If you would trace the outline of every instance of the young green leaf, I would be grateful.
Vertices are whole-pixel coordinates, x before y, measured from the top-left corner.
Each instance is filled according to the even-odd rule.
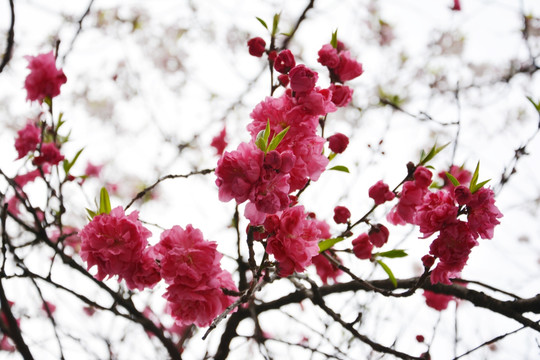
[[[349,169],[345,166],[341,165],[336,165],[338,166],[335,166],[329,169],[329,170],[333,170],[338,171],[349,173]]]
[[[446,174],[447,178],[451,181],[453,185],[457,187],[458,186],[460,185],[459,181],[451,174],[448,172],[446,172]]]
[[[109,195],[105,187],[102,187],[102,188],[100,192],[100,199],[99,214],[109,214],[111,211],[111,207]]]
[[[258,17],[255,18],[268,30],[268,27],[265,21]]]
[[[290,126],[288,126],[288,127],[281,131],[279,134],[275,135],[268,146],[267,151],[270,151],[275,150],[289,130]]]
[[[334,159],[337,155],[337,153],[331,152],[329,156],[328,155],[328,160],[330,161]]]
[[[276,14],[275,14],[273,18],[272,35],[273,36],[275,36],[277,34],[278,30],[278,26],[280,18],[280,13]]]
[[[64,160],[63,165],[63,166],[66,176],[70,173],[69,172],[77,160],[84,149],[83,147],[82,149],[78,151],[72,161]]]
[[[332,238],[321,241],[318,245],[319,245],[319,252],[322,252],[330,248],[337,243],[342,241],[345,239],[342,237],[338,237],[336,238]]]
[[[476,187],[479,175],[479,170],[480,162],[478,162],[475,170],[472,176],[470,183],[470,189],[472,189]]]
[[[422,152],[420,161],[418,165],[421,166],[425,165],[425,164],[431,160],[440,152],[450,144],[451,143],[448,143],[440,147],[437,147],[436,144],[432,147],[427,155],[426,156],[424,151],[422,151]]]
[[[527,98],[533,105],[537,111],[538,112],[540,113],[540,102],[539,100],[537,104],[533,99],[532,98],[532,97],[527,96]]]
[[[398,249],[394,249],[389,251],[372,254],[375,256],[390,258],[399,258],[408,256],[408,255],[405,251],[405,250]]]
[[[387,274],[388,275],[390,280],[396,289],[397,287],[397,281],[394,275],[389,267],[383,262],[381,260],[377,260],[377,264],[378,262],[379,264]]]
[[[257,135],[256,138],[255,143],[257,147],[258,148],[262,151],[266,153],[266,142],[264,139],[265,130],[261,130]]]
[[[337,49],[338,44],[337,39],[337,28],[332,34],[332,36],[330,44],[331,44],[333,48]]]
[[[478,184],[477,183],[475,187],[470,189],[471,193],[472,194],[479,190],[480,189],[487,183],[492,179],[487,179],[489,180],[486,180]]]
[[[91,210],[86,208],[86,210],[90,218],[91,221],[95,216],[99,215],[97,213]]]

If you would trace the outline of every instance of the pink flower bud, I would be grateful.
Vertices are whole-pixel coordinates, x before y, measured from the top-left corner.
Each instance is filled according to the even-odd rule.
[[[415,170],[414,175],[414,177],[416,185],[422,188],[428,188],[432,181],[432,174],[430,170],[422,166],[420,166]]]
[[[256,37],[251,39],[247,42],[249,54],[256,57],[262,57],[263,54],[265,50],[266,42],[260,37]]]
[[[333,48],[331,44],[326,44],[319,50],[318,55],[319,55],[318,62],[324,66],[326,66],[331,69],[336,68],[339,64],[339,58],[337,50]]]
[[[332,100],[331,100],[336,106],[340,107],[344,107],[349,104],[352,99],[353,89],[349,88],[351,87],[346,86],[331,84],[329,89],[332,91]]]
[[[318,79],[318,74],[312,70],[301,64],[296,66],[290,70],[289,74],[290,78],[290,86],[292,90],[298,93],[305,93],[310,92],[314,88],[316,83]]]
[[[433,256],[429,255],[424,255],[421,259],[424,266],[424,267],[428,269],[432,267],[435,261],[435,259]]]
[[[274,67],[275,70],[283,74],[287,74],[296,64],[294,56],[290,50],[286,49],[285,49],[278,54],[275,60]]]
[[[372,254],[373,244],[369,240],[368,234],[364,233],[352,241],[353,249],[353,254],[360,259],[370,259]]]
[[[381,247],[388,241],[389,234],[389,230],[383,225],[379,224],[377,224],[373,226],[372,227],[368,234],[370,242],[375,246],[380,248]]]
[[[280,74],[278,77],[278,80],[280,84],[284,87],[285,87],[289,84],[290,80],[288,75],[284,74]]]
[[[373,199],[376,205],[382,204],[387,201],[394,199],[395,195],[391,190],[390,192],[389,186],[380,180],[370,188],[369,191],[369,197]]]
[[[352,214],[350,212],[346,207],[342,206],[336,206],[334,209],[334,214],[333,218],[336,223],[339,224],[343,224],[347,223]]]
[[[330,150],[334,152],[335,153],[343,153],[346,149],[349,143],[349,140],[347,136],[341,133],[336,133],[328,138],[329,146]]]
[[[461,185],[460,185],[454,188],[454,195],[456,200],[459,205],[465,205],[471,200],[472,196],[469,188],[465,186]]]

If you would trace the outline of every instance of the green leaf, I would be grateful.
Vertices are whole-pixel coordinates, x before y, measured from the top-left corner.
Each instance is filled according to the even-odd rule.
[[[538,112],[540,113],[540,102],[539,100],[537,104],[533,99],[532,98],[532,97],[527,96],[527,98],[533,105],[537,111]]]
[[[450,142],[440,147],[437,147],[436,144],[432,147],[427,155],[426,155],[424,151],[422,151],[420,161],[418,165],[421,166],[425,165],[428,162],[432,159],[440,152],[450,144]]]
[[[377,263],[379,263],[383,269],[387,274],[388,275],[390,280],[396,289],[397,287],[397,281],[394,275],[391,270],[385,263],[380,260],[377,260]]]
[[[63,166],[66,176],[70,173],[69,172],[77,160],[84,149],[83,147],[82,149],[78,151],[72,161],[70,161],[64,160],[63,165]]]
[[[273,18],[272,35],[273,36],[275,36],[277,34],[278,30],[278,26],[280,18],[280,13],[276,14],[275,14]]]
[[[478,162],[475,170],[472,176],[472,178],[470,182],[470,189],[472,189],[476,187],[479,175],[479,170],[480,162]]]
[[[334,159],[337,155],[337,153],[331,152],[329,156],[328,155],[328,160],[330,161]]]
[[[471,193],[472,194],[479,190],[480,189],[487,183],[492,179],[487,179],[489,180],[486,180],[476,185],[474,188],[470,189]]]
[[[390,258],[399,258],[408,256],[408,254],[404,251],[406,250],[399,249],[395,249],[389,251],[377,253],[373,254],[376,256]]]
[[[268,27],[265,21],[258,17],[255,18],[268,30]]]
[[[261,151],[266,152],[266,142],[264,139],[265,130],[261,130],[257,135],[255,142],[256,145]]]
[[[332,34],[332,36],[330,44],[331,44],[333,48],[337,49],[338,44],[337,39],[337,28]]]
[[[459,181],[451,174],[448,172],[446,172],[446,174],[447,178],[451,181],[453,185],[457,187],[458,186],[460,185]]]
[[[338,171],[349,173],[349,169],[345,166],[341,165],[336,165],[338,166],[335,166],[329,169],[329,170],[333,170]]]
[[[283,130],[278,134],[274,136],[269,145],[267,149],[267,151],[270,151],[275,150],[289,130],[290,126],[289,126]]]
[[[318,245],[320,250],[318,251],[321,252],[322,252],[330,248],[337,243],[342,241],[345,239],[342,237],[338,237],[336,238],[332,238],[321,241]]]
[[[98,215],[97,213],[87,208],[86,209],[86,210],[90,218],[91,221],[94,217]]]
[[[111,207],[109,195],[105,187],[102,187],[100,194],[100,199],[99,214],[109,214],[111,211]]]
[[[43,100],[43,102],[47,104],[50,107],[48,108],[52,108],[52,99],[48,96],[46,96]]]

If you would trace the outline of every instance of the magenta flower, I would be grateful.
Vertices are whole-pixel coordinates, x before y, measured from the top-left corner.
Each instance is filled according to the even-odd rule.
[[[280,223],[274,234],[268,239],[266,251],[274,256],[279,263],[279,275],[283,277],[290,275],[295,272],[303,272],[312,262],[312,258],[320,252],[317,243],[321,238],[321,233],[315,221],[308,219],[303,206],[296,206],[294,207],[285,209],[280,216]]]
[[[347,86],[343,85],[339,85],[331,84],[329,89],[332,93],[332,102],[338,107],[345,107],[351,102],[353,93],[354,90]]]
[[[346,224],[351,216],[351,214],[347,207],[341,206],[336,206],[334,209],[334,214],[333,218],[336,223],[339,224]]]
[[[324,44],[318,52],[319,57],[318,58],[318,62],[322,65],[327,67],[332,70],[338,66],[340,61],[337,50],[330,44]]]
[[[343,273],[339,268],[332,263],[323,255],[319,254],[312,258],[313,265],[315,266],[317,274],[322,280],[323,284],[329,284],[329,279],[333,279],[333,282],[337,282],[337,278]]]
[[[251,39],[247,42],[249,54],[256,57],[262,57],[263,54],[265,50],[266,42],[260,37],[256,37]]]
[[[216,150],[216,154],[220,156],[222,155],[227,145],[226,136],[226,128],[224,127],[217,136],[216,136],[212,139],[211,146],[215,148]]]
[[[55,58],[52,51],[45,54],[41,54],[34,57],[29,55],[25,57],[29,62],[28,68],[30,69],[30,73],[26,78],[24,86],[27,92],[27,100],[33,101],[37,99],[41,104],[46,97],[52,98],[60,94],[60,87],[68,80],[61,69],[57,69],[55,63]]]
[[[343,51],[339,53],[339,65],[333,70],[335,74],[341,83],[351,80],[361,75],[363,72],[362,64],[351,58],[349,51]]]
[[[56,144],[52,143],[43,143],[40,150],[40,154],[36,157],[32,161],[35,166],[42,166],[47,164],[52,166],[53,165],[57,165],[64,160],[64,156],[60,152]]]
[[[316,83],[318,79],[318,74],[314,71],[308,68],[304,65],[300,64],[291,69],[289,73],[290,81],[290,87],[294,92],[299,93],[305,93],[309,92],[314,89]]]
[[[330,150],[335,153],[343,153],[346,149],[348,146],[349,142],[349,138],[345,135],[341,133],[337,133],[327,138],[329,145]]]
[[[380,248],[381,247],[385,244],[387,243],[389,236],[389,230],[383,225],[381,224],[377,224],[372,226],[368,234],[369,239],[371,243],[375,246]]]
[[[25,127],[17,132],[17,137],[15,140],[15,148],[18,153],[18,159],[20,159],[27,155],[30,152],[34,152],[39,144],[41,137],[41,130],[33,123],[30,120]]]
[[[435,192],[429,192],[424,196],[422,204],[416,208],[415,223],[420,226],[420,231],[427,237],[449,225],[450,225],[457,221],[458,208],[455,204],[452,196],[446,191],[439,191]]]
[[[500,223],[497,219],[502,217],[503,215],[495,205],[494,193],[492,189],[486,188],[481,188],[472,195],[471,199],[467,204],[468,219],[469,227],[472,233],[484,239],[492,239],[494,232],[494,227]]]
[[[380,180],[369,188],[368,193],[370,198],[374,200],[376,205],[380,205],[387,201],[393,200],[395,198],[395,194],[390,190],[388,185],[381,180]]]
[[[274,63],[274,69],[282,74],[288,74],[289,72],[296,64],[294,56],[290,50],[289,49],[285,49],[280,52],[277,56]]]
[[[88,269],[96,265],[98,271],[96,277],[99,280],[116,275],[121,279],[128,276],[134,272],[134,268],[141,260],[143,256],[143,251],[147,244],[147,239],[151,236],[151,232],[145,228],[138,219],[138,212],[135,211],[126,216],[122,207],[117,207],[108,214],[103,214],[95,216],[80,232],[81,242],[80,256],[87,264]]]
[[[373,244],[369,241],[369,237],[367,233],[363,233],[352,241],[353,249],[353,254],[360,259],[370,259],[372,255]]]

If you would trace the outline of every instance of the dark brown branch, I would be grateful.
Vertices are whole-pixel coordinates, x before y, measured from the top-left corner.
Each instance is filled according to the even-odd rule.
[[[290,42],[299,28],[301,24],[306,18],[308,11],[314,7],[315,0],[310,0],[308,4],[305,8],[300,17],[299,17],[292,30],[284,40],[281,45],[281,49],[283,49],[287,48]]]
[[[1,73],[10,60],[12,56],[13,49],[14,43],[14,35],[15,17],[14,4],[13,0],[9,0],[11,20],[10,27],[8,31],[6,49],[0,64],[0,73]]]
[[[62,58],[62,63],[65,63],[65,60],[67,56],[72,50],[74,46],[74,44],[78,38],[82,30],[82,24],[85,19],[89,14],[92,6],[95,0],[90,0],[90,1],[85,11],[78,21],[78,27],[76,32],[70,44],[68,49]]]

